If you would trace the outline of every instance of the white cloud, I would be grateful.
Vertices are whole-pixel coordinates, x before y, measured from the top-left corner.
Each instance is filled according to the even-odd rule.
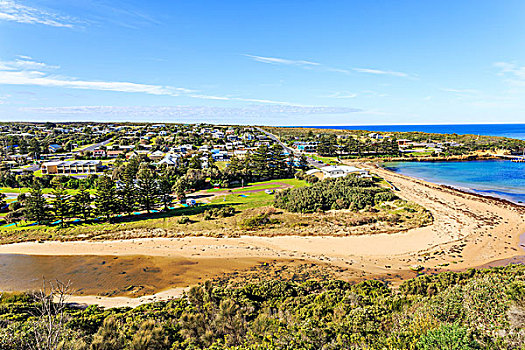
[[[399,77],[408,77],[410,76],[406,73],[393,71],[382,70],[369,68],[351,68],[355,71],[361,73],[373,74],[378,75],[387,75]]]
[[[320,63],[304,60],[293,60],[281,58],[271,57],[258,56],[246,54],[244,56],[248,57],[256,61],[269,64],[282,65],[287,65],[298,66],[305,69],[311,69],[315,67],[319,69],[332,72],[336,72],[346,74],[350,74],[352,70],[353,72],[369,74],[380,75],[386,75],[398,77],[408,78],[412,77],[409,74],[401,72],[387,70],[383,70],[370,68],[351,68],[350,70],[333,67],[324,65]]]
[[[33,60],[30,56],[22,56],[22,55],[14,60],[10,61],[0,61],[0,71],[30,70],[48,70],[61,68],[58,66],[51,66],[44,63]]]
[[[167,86],[153,85],[128,82],[100,81],[79,80],[73,78],[50,75],[41,71],[27,70],[20,70],[16,71],[10,70],[0,70],[0,84],[13,85],[25,85],[68,88],[77,89],[111,91],[124,92],[143,93],[155,95],[162,95],[177,96],[183,93],[193,92],[192,90]]]
[[[63,16],[44,10],[35,8],[21,4],[12,0],[0,0],[0,20],[10,21],[29,24],[41,24],[56,27],[65,27],[69,28],[73,27],[73,21],[71,18]]]
[[[157,85],[129,82],[85,80],[50,73],[48,72],[59,68],[59,66],[52,66],[34,60],[28,56],[20,56],[16,59],[11,61],[0,61],[0,84],[9,85],[39,86],[89,90],[109,91],[133,93],[143,93],[152,95],[177,96],[185,95],[183,96],[199,99],[209,100],[232,101],[282,105],[299,105],[290,102],[256,98],[249,98],[233,96],[219,96],[204,94],[192,89],[180,87],[175,87],[167,85]]]
[[[82,106],[60,107],[30,107],[20,108],[21,112],[40,116],[44,114],[49,115],[48,119],[59,120],[85,120],[89,118],[108,121],[158,121],[192,123],[198,123],[202,122],[224,124],[237,124],[242,123],[246,124],[273,125],[282,124],[284,120],[289,125],[296,123],[296,125],[308,125],[311,121],[313,116],[323,116],[323,121],[331,116],[335,118],[360,112],[360,109],[343,107],[310,107],[283,105],[254,105],[240,107],[181,106]]]
[[[256,61],[264,63],[273,64],[293,65],[300,66],[319,66],[322,65],[316,62],[315,62],[303,60],[292,60],[280,58],[270,57],[265,57],[245,54],[244,56],[251,58]]]
[[[357,94],[349,92],[336,92],[334,93],[329,95],[323,96],[321,96],[327,98],[344,99],[351,99],[357,97]]]
[[[440,90],[447,92],[449,92],[459,94],[478,94],[479,92],[479,90],[471,89],[466,89],[448,88],[443,88]]]
[[[508,78],[508,82],[518,85],[525,85],[525,66],[520,66],[514,63],[502,62],[497,62],[493,65],[499,69],[498,75]]]

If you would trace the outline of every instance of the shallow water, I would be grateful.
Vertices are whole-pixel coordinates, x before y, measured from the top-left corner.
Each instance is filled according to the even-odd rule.
[[[43,280],[52,281],[71,282],[71,289],[74,295],[98,295],[115,296],[119,295],[136,296],[148,295],[163,290],[174,287],[185,287],[211,278],[220,274],[254,266],[261,262],[261,259],[235,259],[203,258],[195,259],[143,256],[102,256],[84,255],[64,256],[8,254],[0,254],[0,291],[25,291],[38,290],[42,285]]]
[[[480,194],[492,196],[509,200],[518,203],[525,203],[525,163],[515,163],[508,160],[487,160],[483,161],[469,161],[455,162],[447,161],[433,162],[389,162],[384,164],[385,168],[409,176],[440,184],[444,184],[469,190]]]

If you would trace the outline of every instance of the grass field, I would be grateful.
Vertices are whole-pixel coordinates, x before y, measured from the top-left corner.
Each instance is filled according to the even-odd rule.
[[[90,229],[94,231],[103,231],[121,229],[144,229],[177,225],[178,220],[182,216],[189,216],[191,221],[200,221],[200,219],[195,219],[195,217],[201,214],[209,208],[225,206],[226,205],[235,207],[236,211],[241,212],[246,209],[252,209],[270,205],[273,201],[273,195],[266,194],[264,191],[248,193],[241,197],[234,192],[239,192],[251,189],[247,187],[232,190],[232,194],[215,198],[209,204],[203,203],[193,207],[187,207],[176,205],[176,208],[168,211],[148,214],[135,215],[128,217],[117,218],[115,223],[109,223],[101,221],[92,221],[88,223],[69,223],[70,227],[62,228],[58,225],[47,226],[43,225],[36,225],[32,222],[21,222],[16,225],[6,227],[7,225],[0,226],[0,230],[11,233],[11,235],[16,236],[18,232],[24,232],[21,238],[29,238],[32,232],[38,232],[35,237],[47,237],[51,238],[57,236],[86,234]],[[283,179],[254,183],[253,189],[261,189],[277,187],[276,183],[284,183],[298,187],[307,185],[306,181],[294,179]],[[28,193],[30,188],[2,188],[0,191],[6,193]],[[47,188],[42,191],[45,194],[51,193],[53,189]],[[68,194],[73,194],[77,192],[76,190],[67,190]],[[207,228],[212,228],[208,222],[202,225]],[[207,192],[221,191],[212,189]],[[89,190],[93,195],[95,190]]]
[[[232,192],[241,192],[251,190],[261,189],[265,189],[279,187],[279,184],[287,184],[296,187],[300,187],[308,185],[305,181],[296,179],[282,179],[267,181],[250,183],[244,187],[228,188],[210,189],[206,191],[210,193],[228,190]]]
[[[337,159],[337,157],[325,157],[317,155],[312,154],[308,156],[315,160],[321,161],[322,162],[326,164],[336,164],[340,162]]]

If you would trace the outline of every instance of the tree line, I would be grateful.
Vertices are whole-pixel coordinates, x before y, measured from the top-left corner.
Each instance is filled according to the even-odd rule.
[[[83,180],[75,179],[74,184],[79,186],[74,191],[65,187],[72,182],[71,178],[63,176],[54,176],[47,184],[52,190],[46,192],[39,177],[33,177],[29,194],[21,194],[15,203],[9,204],[9,211],[5,218],[8,223],[16,223],[22,220],[34,221],[43,224],[55,222],[66,225],[71,218],[86,221],[97,218],[112,221],[116,216],[131,215],[138,210],[150,213],[154,210],[168,211],[175,199],[184,201],[187,193],[214,186],[228,187],[238,184],[246,184],[251,181],[291,177],[301,164],[295,164],[282,154],[282,148],[262,146],[244,159],[233,158],[225,169],[219,169],[214,163],[212,158],[208,160],[208,167],[203,169],[201,155],[193,155],[180,159],[177,168],[164,165],[156,166],[136,157],[126,163],[116,162],[112,171],[100,176],[91,176]]]

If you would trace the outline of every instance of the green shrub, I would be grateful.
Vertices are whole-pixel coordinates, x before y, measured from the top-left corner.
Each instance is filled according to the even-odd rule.
[[[190,221],[189,217],[185,216],[181,216],[178,220],[178,224],[186,224],[190,222]]]
[[[241,223],[241,227],[245,229],[253,229],[272,224],[277,224],[281,222],[277,219],[272,219],[268,213],[262,213],[246,219]]]
[[[292,212],[298,212],[305,213],[335,209],[337,210],[344,209],[360,210],[372,205],[397,198],[393,193],[383,188],[378,187],[373,180],[365,178],[360,178],[354,175],[350,175],[342,178],[330,179],[315,183],[310,186],[290,189],[285,190],[277,193],[274,199],[274,205],[279,208],[285,209]]]

